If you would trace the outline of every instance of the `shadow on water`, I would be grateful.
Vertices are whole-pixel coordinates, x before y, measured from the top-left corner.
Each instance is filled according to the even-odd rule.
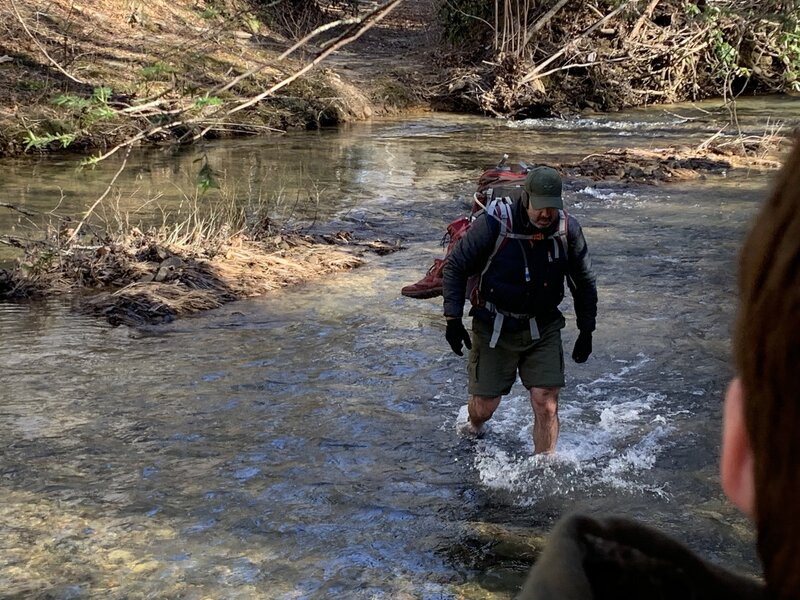
[[[612,121],[640,125],[614,128],[600,124],[563,130],[560,123],[510,127],[496,121],[441,115],[268,140],[223,142],[206,150],[239,183],[253,161],[262,164],[254,179],[294,164],[303,181],[324,181],[324,220],[404,241],[407,251],[376,258],[357,270],[157,327],[116,329],[75,314],[60,304],[0,304],[0,407],[0,434],[7,443],[0,462],[0,522],[4,551],[0,571],[5,598],[512,598],[556,518],[573,510],[619,514],[647,520],[715,560],[744,572],[758,572],[749,525],[723,500],[716,476],[721,398],[728,379],[728,329],[733,307],[735,253],[747,221],[769,181],[766,174],[744,173],[661,187],[616,186],[569,181],[567,207],[583,224],[598,271],[601,307],[594,356],[584,365],[569,364],[561,405],[562,434],[555,460],[531,456],[531,411],[519,382],[503,402],[487,437],[473,442],[455,434],[466,400],[465,360],[448,351],[439,300],[412,300],[398,295],[400,287],[419,278],[441,250],[438,244],[445,224],[462,213],[476,173],[505,151],[540,159],[594,152],[613,139],[646,146],[652,141],[648,120],[673,118],[663,112],[636,113]],[[43,162],[36,165],[40,189],[24,192],[45,202],[47,182],[74,176]],[[699,136],[696,122],[677,121],[665,139]],[[567,351],[575,338],[571,306],[565,301]],[[182,169],[179,157],[164,157],[161,169]]]

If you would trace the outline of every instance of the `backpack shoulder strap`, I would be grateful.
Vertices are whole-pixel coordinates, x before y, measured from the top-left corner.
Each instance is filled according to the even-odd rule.
[[[559,212],[559,221],[558,234],[564,244],[565,249],[568,239],[569,216],[566,210],[562,209]]]
[[[500,228],[498,235],[496,239],[494,248],[487,261],[480,275],[481,282],[484,274],[488,271],[494,257],[512,234],[513,229],[512,202],[510,197],[502,198],[495,198],[488,202],[485,209],[487,216],[493,218],[499,222]]]
[[[548,237],[553,240],[554,248],[554,255],[555,259],[559,259],[560,256],[558,240],[560,240],[562,246],[565,254],[565,258],[567,258],[568,252],[568,225],[569,215],[565,210],[561,209],[559,211],[559,223],[556,231]]]

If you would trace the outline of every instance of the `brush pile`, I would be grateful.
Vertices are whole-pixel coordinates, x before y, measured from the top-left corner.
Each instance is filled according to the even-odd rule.
[[[494,3],[481,3],[470,0],[451,0],[443,11],[456,52],[450,55],[451,76],[446,88],[440,91],[440,100],[456,107],[476,107],[486,113],[513,118],[523,118],[572,114],[581,110],[605,111],[659,103],[670,103],[716,97],[800,91],[800,11],[796,1],[706,0],[593,1],[563,0],[500,0]]]
[[[723,175],[735,168],[777,169],[782,164],[778,158],[782,149],[788,146],[788,139],[777,135],[750,138],[742,137],[731,140],[708,139],[697,147],[674,146],[658,149],[641,149],[635,148],[613,149],[600,154],[589,155],[576,164],[561,165],[562,172],[571,176],[588,177],[594,180],[616,180],[648,184],[656,184],[662,182],[696,179],[709,175]]]
[[[0,271],[0,298],[40,297],[77,291],[75,302],[79,311],[105,318],[111,324],[132,326],[167,322],[185,315],[218,307],[233,300],[260,295],[280,288],[359,266],[366,251],[384,253],[398,250],[398,246],[379,241],[356,241],[347,233],[313,236],[296,233],[284,234],[261,240],[252,240],[240,234],[210,248],[197,245],[178,245],[166,243],[156,235],[135,229],[123,239],[92,246],[72,244],[59,246],[50,241],[28,245],[18,267],[11,271]]]

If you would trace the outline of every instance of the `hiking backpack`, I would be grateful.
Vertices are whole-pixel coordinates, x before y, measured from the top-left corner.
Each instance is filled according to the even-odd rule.
[[[516,199],[523,193],[523,184],[526,176],[531,167],[524,162],[505,164],[508,157],[506,153],[497,165],[486,170],[479,176],[471,207],[471,214],[467,217],[461,217],[453,221],[448,226],[443,245],[447,247],[445,254],[448,255],[457,242],[465,235],[472,223],[487,206],[497,197]]]
[[[508,155],[504,155],[499,164],[483,172],[479,178],[476,191],[473,196],[472,210],[469,217],[462,217],[450,223],[447,228],[445,260],[458,241],[465,236],[472,223],[484,212],[500,223],[500,229],[495,246],[483,270],[468,279],[466,296],[474,306],[480,306],[483,302],[479,294],[482,277],[490,268],[493,258],[510,239],[532,239],[531,235],[517,234],[513,233],[512,204],[524,193],[523,182],[532,167],[523,162],[505,165]],[[554,241],[554,256],[557,260],[560,256],[558,238],[565,254],[568,248],[568,215],[565,210],[559,210],[559,228],[548,237]],[[442,271],[444,267],[444,260],[441,264]]]
[[[497,165],[486,170],[479,176],[472,203],[470,215],[458,218],[447,225],[447,231],[442,240],[442,246],[446,248],[444,259],[436,259],[424,277],[416,283],[403,287],[400,293],[413,298],[431,298],[442,294],[443,272],[447,257],[461,238],[465,236],[474,221],[481,213],[486,212],[501,223],[501,230],[492,257],[496,254],[508,239],[517,235],[513,233],[513,221],[511,209],[514,200],[519,199],[524,192],[523,184],[528,173],[534,166],[521,161],[517,163],[507,164],[508,155],[504,155]],[[549,237],[560,237],[565,253],[567,249],[567,233],[568,217],[565,211],[561,211],[558,231]],[[468,281],[467,296],[474,303],[481,302],[477,296],[471,297],[478,288],[480,276],[475,276]],[[556,243],[555,256],[559,257],[559,249]],[[485,271],[491,263],[491,258],[487,263]]]

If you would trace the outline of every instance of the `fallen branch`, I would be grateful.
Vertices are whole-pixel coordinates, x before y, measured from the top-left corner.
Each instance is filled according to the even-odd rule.
[[[16,205],[0,202],[0,207],[7,208],[18,212],[24,215],[31,217],[40,216],[35,212],[31,211],[27,209],[24,209]]]
[[[12,247],[23,249],[25,248],[25,243],[19,239],[6,236],[0,236],[0,244],[3,244]],[[33,240],[26,240],[30,242]]]
[[[297,72],[254,97],[220,114],[218,118],[221,119],[255,104],[292,82],[307,72],[332,53],[357,39],[399,5],[404,0],[390,0],[385,4],[378,7],[357,21],[359,27],[353,26],[332,42],[330,46],[321,51],[314,59]],[[163,114],[175,114],[176,120],[140,132],[134,136],[112,148],[103,154],[92,158],[90,162],[96,164],[108,158],[124,148],[129,147],[138,141],[152,136],[156,134],[183,126],[189,126],[198,122],[185,118],[181,118],[191,107],[184,107]],[[220,122],[211,114],[202,121],[209,123],[201,132],[191,136],[191,141],[195,141],[201,138],[215,127]],[[311,38],[307,36],[281,55],[278,60],[283,59]],[[252,70],[251,75],[266,67],[262,66],[258,69]],[[229,89],[225,87],[220,89]]]
[[[226,112],[226,115],[232,114],[259,102],[279,89],[289,84],[315,66],[330,54],[359,38],[364,33],[390,13],[397,6],[404,0],[392,0],[386,4],[377,8],[358,22],[361,28],[352,27],[338,38],[329,47],[322,51],[309,63],[293,75],[258,95]]]
[[[319,27],[304,37],[280,55],[274,62],[279,62],[285,59],[298,49],[305,45],[313,38],[328,30],[341,25],[359,23],[360,19],[349,19],[345,20],[340,20],[329,23]],[[258,67],[248,70],[235,78],[223,86],[213,90],[208,94],[212,96],[228,90],[241,81],[246,78],[256,74],[268,66],[264,64]]]
[[[79,223],[74,229],[67,241],[67,246],[76,237],[86,221],[95,209],[110,192],[114,184],[125,168],[131,148],[129,147],[122,164],[110,182],[108,186],[101,196],[97,199],[84,215]]]
[[[565,45],[560,50],[538,65],[519,80],[520,85],[531,82],[541,76],[540,74],[546,66],[550,64],[567,52],[568,49],[576,43],[590,34],[617,15],[636,0],[629,0],[595,23],[575,38],[571,40]]]
[[[661,0],[651,0],[650,3],[642,14],[637,21],[633,29],[630,34],[629,38],[636,38],[640,30],[643,25],[645,20],[651,17],[653,11],[660,1]]]
[[[623,62],[629,60],[629,57],[618,57],[618,58],[599,60],[583,63],[573,63],[552,69],[540,74],[539,77],[545,77],[556,72],[567,70],[575,68],[594,66],[600,64],[607,64],[619,62]]]
[[[391,0],[384,5],[380,6],[357,22],[360,27],[353,26],[336,39],[330,46],[318,53],[316,57],[302,68],[289,77],[284,79],[258,95],[226,111],[222,116],[225,117],[256,104],[292,82],[310,70],[330,54],[359,38],[364,33],[390,13],[397,6],[404,0]],[[201,138],[213,127],[209,126],[191,138],[193,142]]]
[[[522,44],[523,48],[528,45],[533,37],[543,26],[549,22],[552,18],[569,0],[560,0],[553,7],[531,26],[526,35]]]
[[[188,121],[179,120],[173,122],[158,126],[141,132],[114,147],[106,153],[92,158],[88,161],[92,164],[96,164],[108,158],[123,148],[129,147],[138,141],[161,132],[176,128],[187,124]]]

